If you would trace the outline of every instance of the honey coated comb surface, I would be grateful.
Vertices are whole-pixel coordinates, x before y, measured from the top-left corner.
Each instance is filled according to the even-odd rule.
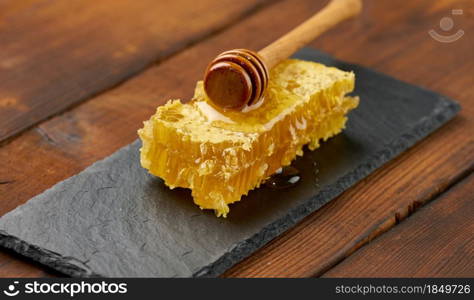
[[[279,64],[271,71],[269,84],[263,103],[257,108],[246,112],[224,111],[214,107],[207,101],[202,83],[198,81],[193,99],[185,105],[178,100],[171,100],[163,106],[158,107],[157,111],[138,132],[142,141],[141,156],[141,165],[153,174],[162,178],[170,188],[182,187],[191,189],[194,202],[204,209],[214,209],[218,216],[225,216],[229,211],[228,204],[238,201],[252,189],[256,188],[279,168],[290,164],[295,157],[303,154],[303,146],[307,144],[310,150],[318,149],[320,140],[325,140],[337,134],[344,128],[347,113],[358,105],[358,98],[344,96],[354,89],[355,74],[312,62],[290,59]]]

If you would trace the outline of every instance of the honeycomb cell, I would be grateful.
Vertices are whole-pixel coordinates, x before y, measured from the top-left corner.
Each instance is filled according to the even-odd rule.
[[[202,209],[214,209],[217,216],[226,216],[229,211],[229,204],[238,201],[251,190],[258,187],[279,168],[290,164],[295,157],[303,154],[303,146],[308,145],[310,150],[318,149],[320,140],[325,140],[341,132],[347,120],[347,113],[358,106],[359,98],[345,96],[354,89],[355,74],[312,62],[290,59],[281,63],[271,70],[269,84],[262,102],[243,111],[226,111],[212,105],[205,95],[202,82],[197,83],[193,99],[185,104],[178,100],[171,100],[157,110],[138,132],[142,141],[141,156],[141,164],[152,174],[161,177],[169,188],[181,187],[191,189],[194,202]]]

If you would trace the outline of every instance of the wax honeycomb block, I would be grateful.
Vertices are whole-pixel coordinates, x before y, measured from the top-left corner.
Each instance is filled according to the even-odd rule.
[[[281,167],[289,165],[296,156],[303,154],[303,146],[307,144],[310,150],[318,149],[320,140],[325,140],[337,134],[344,128],[347,118],[347,113],[358,105],[358,98],[345,96],[354,89],[355,74],[312,62],[290,59],[281,63],[271,70],[269,84],[263,100],[252,108],[247,108],[243,111],[224,111],[213,106],[206,98],[201,81],[197,83],[193,99],[185,104],[177,100],[171,100],[157,110],[138,132],[142,141],[141,156],[141,165],[153,174],[162,178],[169,188],[181,187],[191,189],[194,202],[203,209],[214,209],[218,216],[226,216],[229,211],[229,204],[238,201],[252,189],[259,187],[261,183]]]

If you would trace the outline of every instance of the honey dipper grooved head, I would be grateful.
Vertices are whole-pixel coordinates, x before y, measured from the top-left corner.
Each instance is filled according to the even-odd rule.
[[[204,87],[207,95],[213,103],[222,108],[239,110],[246,106],[257,102],[263,95],[268,83],[268,71],[263,61],[258,54],[252,51],[244,49],[234,49],[222,53],[215,58],[207,67],[204,79]]]

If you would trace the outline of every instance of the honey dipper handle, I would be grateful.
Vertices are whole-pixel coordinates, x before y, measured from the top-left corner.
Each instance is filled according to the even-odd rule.
[[[331,0],[325,7],[309,19],[279,39],[263,49],[259,51],[266,64],[269,69],[288,57],[326,31],[342,21],[358,14],[362,7],[361,0]]]

